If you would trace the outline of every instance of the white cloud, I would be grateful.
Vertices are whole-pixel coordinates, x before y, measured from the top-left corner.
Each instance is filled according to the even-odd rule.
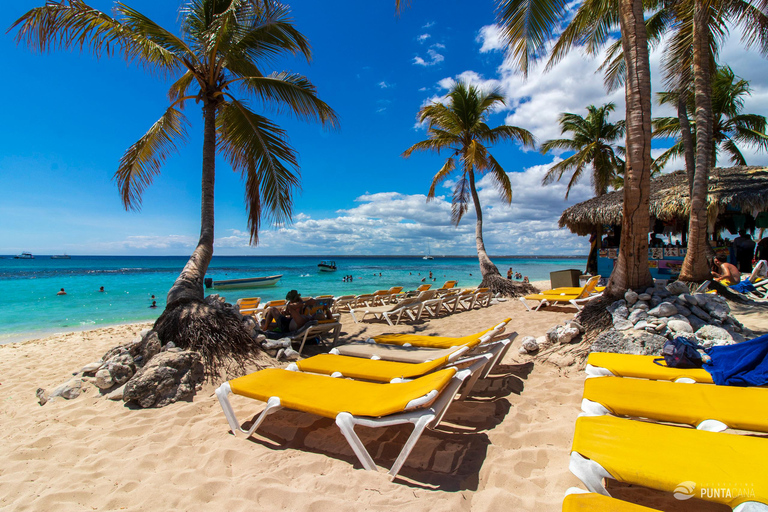
[[[500,26],[493,24],[495,25],[488,25],[481,28],[475,40],[483,44],[480,49],[480,53],[487,53],[493,51],[504,51],[505,47]]]
[[[432,36],[431,35],[427,33],[426,33],[418,36],[417,37],[417,41],[421,43],[423,43],[428,39]]]
[[[430,28],[435,25],[436,22],[432,21],[428,22],[424,25],[421,27],[425,29]]]
[[[139,251],[163,252],[171,251],[171,253],[182,249],[184,254],[196,246],[198,239],[194,237],[182,235],[148,236],[142,235],[128,236],[125,240],[108,242],[95,242],[89,245],[96,254],[120,254],[133,253]]]
[[[427,53],[429,56],[429,60],[425,60],[419,56],[414,57],[413,63],[416,65],[427,66],[432,66],[438,64],[444,60],[444,56],[438,53],[432,49],[428,49]]]
[[[386,81],[382,81],[378,84],[380,88],[384,89],[389,88],[393,86],[392,84],[388,84]]]
[[[444,49],[446,48],[444,44],[439,43],[435,43],[431,45],[431,48]]]

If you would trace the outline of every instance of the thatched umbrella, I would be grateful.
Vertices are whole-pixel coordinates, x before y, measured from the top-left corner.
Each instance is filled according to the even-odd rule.
[[[716,168],[710,173],[709,184],[708,207],[709,227],[711,232],[715,232],[717,217],[728,209],[735,209],[742,213],[747,213],[755,217],[762,212],[768,212],[768,167],[737,166],[728,168]],[[676,171],[651,180],[650,211],[652,221],[659,220],[674,226],[675,230],[682,233],[687,227],[690,208],[688,184],[685,171]],[[559,220],[559,227],[566,227],[572,232],[581,236],[588,236],[598,227],[606,225],[622,225],[623,191],[616,191],[577,204],[565,210]]]

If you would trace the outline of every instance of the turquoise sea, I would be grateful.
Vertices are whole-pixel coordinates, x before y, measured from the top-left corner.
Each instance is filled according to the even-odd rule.
[[[73,256],[69,259],[52,259],[48,256],[35,255],[35,259],[15,259],[11,256],[0,256],[0,282],[3,292],[0,296],[0,344],[39,337],[50,333],[70,331],[100,326],[154,320],[165,307],[165,295],[189,257],[93,256]],[[437,257],[426,261],[422,257],[348,256],[327,257],[310,256],[214,256],[206,276],[215,279],[231,279],[279,274],[284,275],[276,286],[263,288],[208,291],[220,294],[233,304],[238,298],[258,296],[265,301],[284,297],[288,290],[296,289],[304,296],[327,294],[339,295],[367,293],[397,285],[413,290],[433,271],[433,286],[440,287],[446,280],[457,279],[460,287],[476,286],[481,280],[477,257]],[[493,257],[493,261],[504,275],[510,266],[532,281],[549,279],[549,272],[567,269],[584,269],[587,258],[547,257]],[[334,259],[339,267],[336,273],[318,272],[317,265],[321,259]],[[150,309],[151,295],[155,295],[159,308]],[[345,275],[353,275],[353,282],[342,282]],[[62,287],[68,295],[56,296]],[[103,285],[105,292],[98,291]]]

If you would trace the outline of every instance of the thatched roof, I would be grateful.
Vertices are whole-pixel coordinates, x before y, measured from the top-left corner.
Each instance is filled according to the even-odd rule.
[[[745,213],[755,216],[759,213],[768,210],[768,167],[758,167],[739,166],[727,168],[715,168],[710,174],[709,180],[708,215],[712,227],[716,218],[729,207],[734,207]],[[681,226],[686,225],[690,209],[687,179],[685,171],[676,171],[651,180],[650,210],[652,226],[655,219]],[[566,227],[574,233],[584,236],[591,234],[597,226],[621,224],[623,201],[623,189],[576,204],[565,210],[559,220],[559,227]]]

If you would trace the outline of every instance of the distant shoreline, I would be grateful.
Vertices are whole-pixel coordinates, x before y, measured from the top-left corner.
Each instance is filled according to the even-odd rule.
[[[415,255],[214,255],[215,258],[304,258],[337,259],[358,258],[362,259],[385,258],[399,259],[422,258],[424,254],[417,254]],[[589,255],[488,255],[492,259],[586,259]],[[183,258],[188,258],[190,254],[174,255],[77,255],[69,254],[70,258]],[[432,255],[433,258],[476,259],[478,255]],[[53,255],[43,254],[39,254],[34,258],[47,259]],[[11,254],[0,255],[0,258],[9,258],[13,259],[15,255]]]

